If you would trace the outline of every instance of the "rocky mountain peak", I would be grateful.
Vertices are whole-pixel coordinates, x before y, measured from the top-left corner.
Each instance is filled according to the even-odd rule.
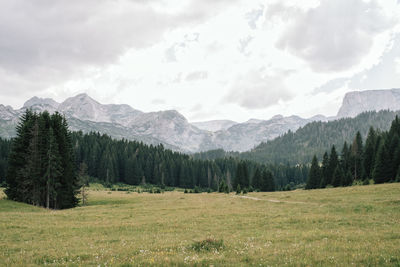
[[[37,105],[48,106],[52,107],[53,108],[58,108],[59,104],[59,103],[54,100],[50,98],[40,98],[35,96],[33,97],[24,103],[23,108],[29,108]]]
[[[363,112],[368,111],[377,111],[386,109],[393,110],[400,110],[400,89],[387,89],[385,90],[378,90],[356,91],[350,92],[346,94],[343,100],[342,105],[339,110],[337,117],[339,118],[348,117],[354,117]]]

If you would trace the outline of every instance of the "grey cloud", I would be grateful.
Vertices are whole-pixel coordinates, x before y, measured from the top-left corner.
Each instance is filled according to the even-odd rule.
[[[323,0],[317,7],[297,16],[290,27],[287,29],[277,44],[280,49],[286,49],[293,54],[307,61],[312,69],[318,72],[326,72],[343,71],[359,63],[364,55],[368,53],[372,45],[374,36],[379,33],[391,27],[394,24],[386,18],[382,13],[381,9],[375,1],[365,2],[361,0]]]
[[[394,38],[392,47],[384,53],[379,63],[375,65],[370,69],[361,72],[351,77],[344,77],[331,80],[319,87],[314,89],[313,94],[316,94],[322,92],[330,93],[342,87],[347,83],[348,87],[352,90],[367,90],[391,88],[400,88],[400,75],[397,73],[395,60],[400,54],[400,33]]]
[[[203,105],[198,103],[199,104],[197,104],[190,109],[191,112],[198,112],[202,110],[203,109]]]
[[[323,92],[328,93],[332,92],[341,87],[345,85],[349,80],[349,78],[338,78],[329,81],[319,87],[318,87],[313,90],[313,94],[315,94]]]
[[[185,78],[185,81],[189,81],[188,82],[200,80],[207,79],[208,75],[208,73],[204,71],[196,71],[198,72],[193,72],[189,73]]]
[[[394,41],[392,48],[383,55],[379,64],[376,65],[370,69],[362,72],[352,77],[349,83],[349,88],[356,89],[361,89],[366,90],[371,89],[400,88],[400,77],[399,73],[397,73],[395,60],[400,54],[400,34],[398,34]]]
[[[251,29],[256,29],[256,24],[260,17],[262,17],[263,12],[264,10],[264,6],[260,6],[259,8],[255,9],[254,9],[246,14],[246,18]]]
[[[164,99],[156,98],[157,99],[153,99],[151,103],[157,105],[167,104],[166,103]]]
[[[231,88],[229,93],[224,100],[229,103],[236,103],[245,108],[250,109],[263,109],[278,103],[279,100],[290,100],[293,96],[286,87],[283,81],[284,77],[283,72],[276,75],[264,76],[258,71],[254,70],[247,73],[247,74],[237,78],[234,85]]]
[[[253,36],[248,36],[245,38],[243,38],[239,40],[239,48],[238,48],[241,53],[247,56],[251,53],[250,52],[246,52],[246,49],[249,44],[254,38]]]
[[[66,0],[39,0],[35,1],[23,0],[1,0],[0,5],[0,71],[13,77],[0,80],[3,85],[7,82],[12,86],[24,88],[32,94],[50,86],[56,86],[62,82],[77,76],[88,67],[101,67],[116,62],[122,54],[131,48],[139,49],[151,46],[162,40],[163,34],[167,31],[178,27],[199,23],[221,11],[222,7],[232,3],[232,1],[218,1],[214,8],[210,8],[212,0],[200,1],[193,0],[187,3],[187,7],[183,12],[175,14],[163,13],[156,7],[161,0],[121,0],[117,1],[99,0],[74,1]],[[188,38],[199,38],[190,35]],[[0,93],[7,89],[1,89]]]

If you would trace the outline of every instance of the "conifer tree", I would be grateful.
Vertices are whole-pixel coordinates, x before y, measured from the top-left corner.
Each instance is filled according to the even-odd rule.
[[[329,157],[327,152],[325,152],[323,156],[322,166],[321,170],[322,176],[320,188],[325,188],[328,183],[329,183],[330,177]]]
[[[362,138],[360,132],[358,131],[355,138],[354,138],[351,151],[354,165],[353,168],[354,180],[362,180],[364,175],[363,160],[363,147]]]
[[[329,161],[329,168],[328,166],[329,172],[329,176],[326,184],[328,184],[332,185],[333,179],[333,175],[336,169],[339,164],[339,161],[335,146],[333,145],[331,149],[331,151]]]
[[[308,189],[314,189],[319,188],[319,187],[321,183],[321,172],[316,155],[314,155],[311,165],[311,168],[310,168],[308,180],[305,188]]]
[[[266,192],[270,192],[275,191],[275,183],[274,178],[272,172],[268,170],[264,170],[262,174],[262,186],[261,191]]]
[[[47,154],[47,162],[45,162],[45,166],[46,170],[45,174],[46,186],[46,208],[55,208],[57,196],[57,191],[60,185],[60,180],[62,176],[62,172],[61,161],[58,150],[56,141],[54,135],[53,130],[50,126],[49,137],[49,144]]]
[[[343,186],[350,186],[352,183],[352,175],[350,170],[347,170],[342,177],[341,184]]]
[[[370,127],[366,141],[365,148],[364,157],[364,161],[363,165],[365,169],[365,175],[366,179],[371,179],[372,172],[374,167],[374,163],[376,151],[375,152],[376,144],[376,133],[373,127]]]
[[[333,176],[332,184],[334,187],[338,187],[342,185],[343,185],[342,182],[344,178],[343,170],[342,169],[340,165],[338,165],[335,170]]]
[[[259,189],[260,190],[262,186],[262,176],[261,172],[259,168],[257,168],[254,173],[253,180],[252,178],[253,182],[253,186],[255,189]]]
[[[375,182],[376,183],[382,183],[386,182],[390,180],[390,172],[389,157],[388,152],[386,146],[384,142],[380,142],[379,148],[378,150],[374,168],[373,173],[372,175]]]

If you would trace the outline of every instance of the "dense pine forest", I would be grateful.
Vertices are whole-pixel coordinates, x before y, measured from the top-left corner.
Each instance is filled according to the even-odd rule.
[[[241,189],[249,190],[253,189],[262,191],[289,190],[306,183],[309,168],[304,165],[291,166],[287,165],[265,165],[247,160],[242,160],[232,157],[228,157],[211,160],[201,160],[188,155],[166,149],[161,145],[147,145],[141,142],[113,139],[109,136],[96,133],[83,134],[82,132],[74,132],[69,135],[73,149],[74,177],[83,162],[87,167],[87,173],[93,181],[101,182],[107,186],[117,183],[124,183],[132,185],[150,184],[161,186],[188,188],[193,188],[197,187],[205,189],[220,190],[221,184],[227,187],[229,191],[237,190],[238,184]],[[0,139],[0,181],[5,185],[6,170],[10,151],[22,137],[17,137],[14,141]],[[48,139],[47,135],[41,135],[44,141]],[[29,113],[33,116],[43,116]],[[23,117],[23,121],[28,120]],[[43,147],[44,151],[48,148]],[[27,147],[28,141],[25,141]]]
[[[257,170],[261,172],[268,170],[272,173],[277,190],[288,189],[305,183],[308,173],[308,167],[300,165],[295,167],[291,167],[287,165],[265,165],[246,160],[242,160],[231,157],[222,158],[213,160],[200,160],[188,155],[166,149],[161,145],[146,145],[141,142],[122,140],[115,140],[108,136],[97,133],[84,134],[80,132],[72,134],[76,162],[76,166],[84,162],[88,167],[88,175],[106,184],[123,183],[134,185],[147,184],[175,187],[188,188],[200,187],[218,190],[219,186],[222,181],[232,190],[236,190],[237,185],[240,184],[242,188],[251,186],[255,189],[263,189],[260,184],[253,184],[253,178]],[[246,165],[246,170],[243,175],[242,165]],[[237,179],[242,179],[239,183]]]
[[[351,185],[355,182],[359,182],[365,184],[369,184],[371,179],[376,183],[383,183],[387,182],[400,181],[400,121],[397,115],[390,128],[389,131],[380,131],[370,127],[365,143],[360,132],[357,132],[351,144],[344,143],[340,154],[339,155],[334,144],[331,148],[330,153],[326,152],[323,154],[321,165],[315,155],[313,158],[308,181],[307,182],[306,189],[324,188],[329,185],[336,187],[341,186],[347,186]]]

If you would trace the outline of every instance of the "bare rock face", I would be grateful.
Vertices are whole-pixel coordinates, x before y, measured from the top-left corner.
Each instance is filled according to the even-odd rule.
[[[354,117],[363,112],[368,111],[376,111],[388,109],[389,110],[400,110],[400,89],[390,89],[388,90],[376,90],[360,91],[350,92],[346,94],[343,100],[342,106],[341,106],[337,115],[338,118],[350,117]]]
[[[229,120],[212,120],[210,121],[196,122],[192,122],[192,126],[193,125],[202,130],[211,131],[209,132],[214,132],[222,130],[225,130],[236,124],[237,124],[237,122]]]

